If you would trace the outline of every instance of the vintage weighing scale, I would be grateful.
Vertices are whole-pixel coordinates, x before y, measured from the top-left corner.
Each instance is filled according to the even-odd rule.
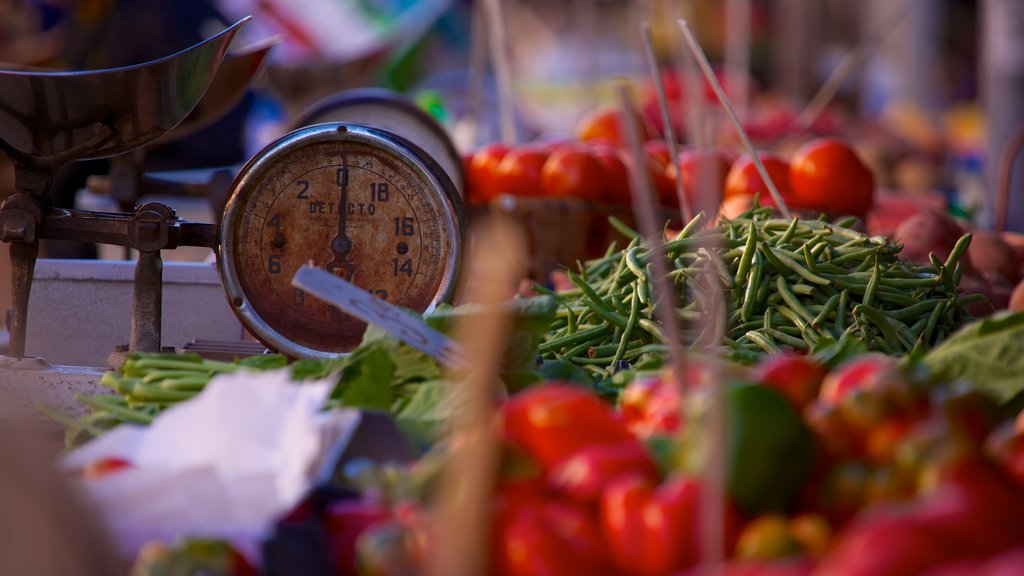
[[[32,396],[74,413],[72,396],[98,380],[101,371],[49,365],[37,358],[26,358],[25,338],[33,274],[40,238],[67,239],[128,246],[137,250],[129,352],[161,350],[162,263],[159,250],[185,246],[209,247],[218,253],[218,268],[228,302],[248,331],[269,348],[296,357],[323,357],[342,353],[359,342],[365,326],[290,286],[291,275],[310,260],[390,302],[421,312],[452,296],[467,231],[460,192],[442,165],[451,158],[434,158],[411,140],[423,138],[424,130],[405,130],[411,139],[372,126],[335,122],[302,127],[271,145],[241,168],[230,188],[230,195],[220,225],[185,221],[164,204],[150,203],[137,207],[133,213],[101,213],[50,208],[47,187],[54,171],[68,161],[124,154],[160,137],[191,111],[216,72],[229,43],[244,20],[214,37],[168,58],[126,68],[78,72],[0,71],[0,148],[16,165],[16,193],[0,207],[0,239],[11,244],[13,303],[9,357],[0,358],[0,405],[6,392],[26,401],[24,383],[45,388]],[[70,326],[62,339],[79,337]]]

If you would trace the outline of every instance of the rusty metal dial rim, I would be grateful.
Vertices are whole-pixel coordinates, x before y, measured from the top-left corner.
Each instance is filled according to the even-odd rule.
[[[399,136],[380,129],[351,123],[333,122],[298,129],[276,141],[255,156],[242,168],[232,184],[218,231],[217,265],[228,301],[240,321],[259,341],[276,351],[295,358],[334,358],[344,353],[320,350],[294,342],[276,330],[271,321],[260,316],[241,284],[234,243],[235,231],[244,219],[243,213],[249,197],[280,161],[287,161],[289,156],[307,147],[330,142],[350,142],[373,146],[392,155],[426,184],[426,189],[436,194],[450,250],[442,258],[443,269],[441,282],[429,305],[423,312],[428,313],[440,303],[451,298],[455,290],[467,233],[461,196],[450,178],[435,160],[413,144]]]

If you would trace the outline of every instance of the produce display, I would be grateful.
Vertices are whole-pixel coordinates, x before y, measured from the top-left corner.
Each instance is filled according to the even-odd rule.
[[[769,208],[752,211],[702,230],[703,216],[695,219],[661,247],[672,265],[669,273],[680,304],[674,315],[690,327],[683,335],[688,344],[725,342],[726,353],[748,361],[760,354],[774,352],[781,348],[811,351],[817,346],[853,338],[864,342],[869,349],[899,354],[928,349],[962,324],[967,317],[963,304],[976,298],[960,296],[957,286],[963,271],[959,261],[972,237],[964,235],[943,262],[936,258],[930,266],[910,266],[898,259],[899,247],[880,237],[871,237],[847,227],[848,221],[833,224],[823,220],[777,219]],[[664,338],[654,312],[649,250],[642,246],[633,231],[624,230],[635,238],[624,249],[584,264],[578,273],[568,272],[575,289],[555,294],[560,304],[558,316],[540,350],[547,357],[569,360],[600,377],[612,376],[622,362],[635,363],[646,354],[659,351]],[[723,294],[727,321],[720,334],[714,321],[696,329],[692,327],[719,304],[710,300],[716,294]]]
[[[807,132],[793,129],[794,114],[749,122],[766,171],[794,216],[782,218],[751,156],[727,141],[671,152],[650,94],[636,111],[602,105],[583,117],[570,138],[544,138],[520,144],[488,143],[464,155],[467,205],[480,212],[516,200],[534,252],[556,250],[585,212],[601,221],[569,255],[560,252],[507,307],[514,319],[494,389],[494,414],[486,421],[498,448],[496,481],[482,486],[490,501],[475,528],[486,532],[486,573],[501,576],[684,576],[718,568],[726,575],[1024,574],[1024,318],[1024,314],[998,311],[1024,308],[1023,252],[995,232],[971,229],[947,214],[923,211],[901,220],[890,236],[864,231],[880,208],[878,173],[850,140],[820,134],[840,132],[836,118],[825,113]],[[77,397],[90,413],[74,420],[43,404],[41,410],[65,427],[72,456],[127,429],[154,430],[232,377],[320,393],[307,408],[318,416],[381,413],[415,458],[394,460],[366,449],[367,439],[342,434],[316,461],[295,505],[260,528],[259,547],[233,533],[184,533],[171,540],[155,539],[133,552],[132,576],[284,574],[402,576],[427,573],[447,525],[440,501],[452,465],[471,443],[459,426],[470,418],[466,397],[472,371],[446,369],[438,361],[371,325],[360,345],[341,359],[297,361],[274,353],[225,363],[179,354],[134,354],[100,380],[110,393]],[[666,224],[661,249],[667,260],[671,295],[657,294],[651,248],[632,227],[633,169],[645,175]],[[154,472],[134,460],[98,458],[71,472],[86,489],[123,481],[122,489]],[[442,306],[422,320],[445,334],[478,305]],[[622,119],[631,115],[640,130],[642,158],[625,152]],[[669,306],[682,340],[670,343],[659,306]],[[681,221],[676,176],[696,217]],[[678,374],[667,370],[671,346],[686,359]],[[683,92],[677,81],[671,89],[675,105]],[[619,239],[607,247],[603,230]]]

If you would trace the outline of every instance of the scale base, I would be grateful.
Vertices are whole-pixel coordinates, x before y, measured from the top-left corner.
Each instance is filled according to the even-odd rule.
[[[45,403],[74,419],[89,413],[88,409],[74,400],[76,394],[94,395],[112,393],[98,382],[107,368],[96,367],[52,365],[40,358],[16,358],[0,355],[0,422],[39,423],[49,423],[56,427],[60,427],[37,409],[37,403]]]

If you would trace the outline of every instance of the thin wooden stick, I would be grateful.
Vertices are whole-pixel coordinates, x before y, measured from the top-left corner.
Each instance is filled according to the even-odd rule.
[[[663,248],[663,228],[658,224],[654,191],[647,172],[644,168],[645,159],[636,118],[632,112],[635,108],[627,85],[623,83],[617,86],[619,103],[621,108],[621,124],[625,129],[627,148],[631,156],[630,171],[632,195],[632,205],[640,232],[644,238],[649,251],[648,261],[652,266],[654,276],[652,285],[656,314],[665,332],[671,370],[684,393],[685,383],[682,378],[685,361],[681,341],[681,332],[674,313],[677,299],[668,276],[667,264]]]
[[[466,111],[456,127],[455,136],[456,142],[467,150],[471,150],[476,147],[479,133],[479,124],[483,109],[486,70],[488,57],[488,50],[486,26],[482,5],[475,2],[471,7],[471,32],[470,36],[468,76],[467,82]]]
[[[427,572],[428,576],[477,576],[488,572],[493,495],[493,488],[499,462],[499,442],[493,427],[499,367],[503,357],[511,321],[508,308],[503,305],[526,270],[525,240],[520,229],[494,214],[492,220],[478,230],[478,242],[466,285],[467,301],[481,304],[482,312],[468,316],[455,327],[456,337],[476,365],[464,385],[465,407],[451,432],[459,438],[459,447],[452,452],[450,461],[443,471],[439,499],[440,510],[438,540],[431,553]]]
[[[687,129],[689,142],[701,150],[706,144],[703,134],[703,124],[706,118],[705,113],[706,106],[701,76],[697,68],[695,60],[685,52],[685,42],[683,50],[679,55],[680,74],[683,82],[686,96],[684,100],[684,116],[687,120]],[[681,19],[689,20],[695,17],[695,0],[686,0],[680,8],[682,12]]]
[[[681,18],[678,23],[690,50],[716,94],[719,101],[729,117],[749,154],[759,174],[767,187],[783,217],[790,218],[791,213],[775,184],[770,177],[749,137],[743,128],[729,100],[717,79],[707,57],[686,21]]]
[[[517,133],[515,119],[515,99],[509,50],[506,33],[506,26],[501,6],[500,0],[484,0],[483,7],[488,26],[488,36],[490,44],[491,60],[494,67],[499,97],[498,103],[502,141],[507,145],[513,145],[517,143]]]
[[[726,0],[726,38],[725,55],[726,69],[730,85],[735,88],[733,96],[736,106],[737,116],[742,120],[746,120],[749,106],[748,102],[751,35],[751,0]]]
[[[832,72],[798,117],[795,124],[798,129],[805,130],[812,126],[847,79],[857,68],[871,51],[877,48],[898,26],[909,13],[916,0],[903,0],[894,7],[872,33],[865,35],[851,51],[846,54],[841,62]]]
[[[653,39],[650,24],[645,21],[642,25],[642,31],[647,62],[652,76],[654,80],[660,111],[665,129],[665,134],[669,149],[670,159],[675,169],[675,183],[681,218],[681,225],[684,225],[692,220],[693,214],[689,201],[685,193],[683,182],[682,171],[679,166],[679,157],[678,142],[672,122],[667,97],[654,50]]]

